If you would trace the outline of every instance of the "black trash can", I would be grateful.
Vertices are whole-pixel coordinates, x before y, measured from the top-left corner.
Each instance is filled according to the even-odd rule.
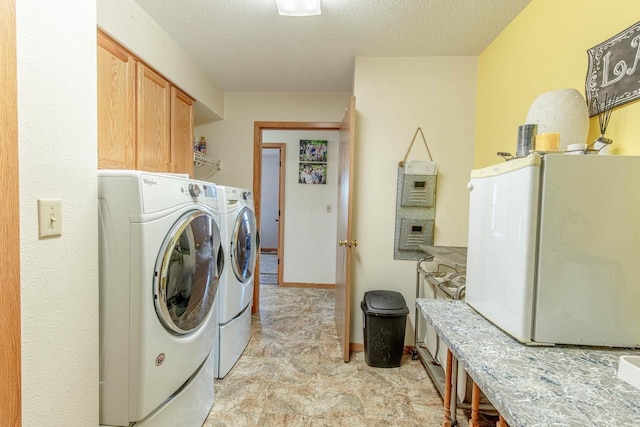
[[[363,313],[363,326],[365,361],[369,366],[387,368],[400,366],[403,351],[407,316],[409,311],[403,296],[399,292],[384,290],[366,291],[361,306]]]

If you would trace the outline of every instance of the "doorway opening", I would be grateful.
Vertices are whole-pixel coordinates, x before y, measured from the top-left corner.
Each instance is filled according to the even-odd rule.
[[[256,219],[259,225],[262,220],[262,214],[261,210],[262,204],[262,179],[263,161],[262,150],[267,143],[263,143],[263,131],[270,130],[331,130],[336,131],[340,130],[341,123],[337,122],[254,122],[253,179],[253,187]],[[283,284],[284,266],[283,260],[284,256],[284,240],[281,240],[278,251],[281,262],[279,270],[279,283]],[[259,311],[260,303],[260,286],[256,284],[254,290],[252,312],[254,313]],[[260,279],[261,269],[259,257],[255,271],[256,278]],[[284,232],[284,223],[282,216],[284,209],[281,210],[280,228],[282,233]],[[283,189],[282,194],[284,197],[284,178],[283,181]]]
[[[286,143],[262,143],[261,203],[260,230],[261,235],[260,272],[260,284],[273,285],[282,285],[282,277],[284,256],[284,220],[285,216],[284,205],[285,192],[284,188],[286,169]]]

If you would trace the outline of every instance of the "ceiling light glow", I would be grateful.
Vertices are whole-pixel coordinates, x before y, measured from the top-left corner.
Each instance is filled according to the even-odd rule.
[[[306,16],[321,15],[321,9],[320,0],[276,0],[277,7],[280,15],[287,16]]]

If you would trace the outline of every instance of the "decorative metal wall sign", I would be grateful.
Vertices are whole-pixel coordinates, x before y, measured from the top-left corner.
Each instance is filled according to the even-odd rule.
[[[588,50],[589,62],[585,85],[586,97],[590,117],[597,115],[598,113],[595,103],[601,104],[606,97],[615,99],[614,108],[640,98],[640,21],[625,30],[602,43],[595,46]]]

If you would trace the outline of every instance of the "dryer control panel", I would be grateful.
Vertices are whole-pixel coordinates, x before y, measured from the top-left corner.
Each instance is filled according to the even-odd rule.
[[[140,181],[140,189],[142,202],[143,213],[151,213],[178,206],[183,204],[197,202],[205,204],[217,210],[217,192],[214,184],[174,176],[158,174],[142,174]]]

